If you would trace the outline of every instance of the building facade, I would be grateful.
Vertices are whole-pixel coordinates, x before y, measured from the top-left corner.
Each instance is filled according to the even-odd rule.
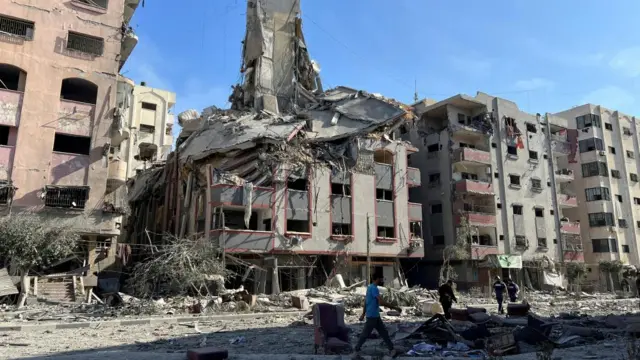
[[[108,158],[115,116],[118,74],[138,40],[128,24],[140,0],[77,0],[67,1],[57,0],[36,2],[0,0],[0,125],[2,136],[0,147],[1,178],[13,191],[3,191],[3,204],[13,207],[14,211],[29,210],[58,221],[68,221],[87,237],[91,248],[105,246],[120,233],[121,217],[118,204],[126,200],[118,196],[125,182],[112,176],[117,173]]]
[[[548,116],[534,115],[521,111],[514,102],[481,93],[474,97],[458,95],[439,102],[422,102],[414,105],[419,120],[415,128],[405,135],[420,151],[410,156],[409,165],[419,168],[422,178],[422,187],[412,190],[410,200],[423,202],[423,219],[429,219],[424,231],[425,245],[435,251],[426,251],[425,258],[427,278],[438,281],[437,272],[442,262],[442,248],[452,245],[457,241],[460,226],[468,226],[469,261],[459,262],[454,266],[460,283],[466,286],[488,285],[490,274],[479,265],[481,261],[496,255],[516,255],[526,267],[539,268],[538,263],[552,263],[583,260],[580,238],[580,225],[569,211],[578,207],[577,197],[569,184],[575,179],[569,167],[571,148],[564,128],[564,140],[550,141],[552,135],[547,123]],[[522,272],[511,272],[512,277],[524,276]],[[509,269],[498,273],[509,276]],[[571,247],[562,243],[576,244]]]

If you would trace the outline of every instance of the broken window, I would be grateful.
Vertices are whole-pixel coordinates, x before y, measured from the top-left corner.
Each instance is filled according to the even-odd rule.
[[[309,221],[307,220],[297,220],[287,219],[286,224],[286,232],[305,233],[309,233],[310,231]]]
[[[410,221],[409,224],[410,229],[411,239],[421,239],[423,238],[422,231],[422,225],[420,221]]]
[[[527,241],[525,236],[520,235],[516,235],[515,238],[515,245],[518,247],[523,247],[527,246]]]
[[[258,218],[256,210],[251,212],[251,216],[249,222],[249,227],[247,228],[245,224],[244,217],[245,213],[244,210],[237,210],[225,209],[222,212],[218,211],[213,213],[212,229],[222,229],[224,224],[224,229],[235,230],[258,230]]]
[[[379,163],[391,165],[393,165],[394,161],[394,154],[389,151],[385,150],[376,150],[374,153],[374,162]]]
[[[590,139],[581,140],[578,144],[580,153],[583,153],[598,150],[604,150],[604,147],[602,139],[596,138],[588,138]]]
[[[532,177],[531,182],[531,187],[533,191],[541,191],[542,189],[541,180],[539,179],[533,179]]]
[[[628,136],[632,135],[631,129],[626,127],[623,127],[623,134]]]
[[[608,149],[609,147],[609,152],[612,154],[616,154],[616,151],[614,147],[609,146]]]
[[[395,236],[395,228],[393,227],[379,226],[377,228],[377,234],[378,238],[394,238]]]
[[[610,253],[617,252],[617,243],[616,239],[610,238],[612,239],[592,239],[592,253]]]
[[[478,179],[478,175],[476,174],[462,172],[461,175],[462,179],[468,180],[472,180],[477,181]]]
[[[513,205],[513,214],[516,215],[523,215],[523,206],[521,205]]]
[[[0,181],[0,205],[7,205],[12,199],[15,192],[15,187],[11,185],[11,183],[5,180],[6,181]]]
[[[89,104],[96,104],[98,95],[98,86],[87,80],[79,78],[67,78],[62,81],[60,95],[60,99],[65,100]]]
[[[458,123],[463,125],[466,124],[466,115],[461,113],[458,113],[457,115],[458,119]]]
[[[332,224],[332,235],[341,236],[343,236],[352,235],[351,226],[351,224],[333,223]]]
[[[432,204],[431,207],[431,213],[433,214],[442,213],[442,204]]]
[[[515,146],[509,146],[511,145],[507,146],[507,152],[510,156],[511,155],[517,156],[517,147]]]
[[[89,192],[90,188],[86,186],[46,186],[44,200],[46,207],[59,208],[84,209],[89,196]]]
[[[263,221],[263,230],[266,231],[271,231],[272,223],[272,219],[266,219],[264,220]]]
[[[618,202],[622,203],[623,201],[623,199],[621,195],[617,194],[615,196],[618,201]]]
[[[611,172],[611,177],[619,179],[621,178],[620,171],[618,170],[612,169]]]
[[[638,182],[638,175],[634,173],[630,173],[630,180],[634,182]]]
[[[526,123],[526,130],[529,132],[533,133],[537,133],[537,129],[535,125],[530,123]]]
[[[531,151],[530,149],[529,154],[529,159],[534,160],[538,160],[538,153],[535,151]]]
[[[628,226],[626,220],[627,219],[618,219],[618,226],[621,228],[627,228]]]
[[[519,186],[520,186],[520,176],[516,175],[509,175],[510,181],[510,185]]]
[[[78,136],[63,134],[55,133],[53,151],[57,152],[84,155],[89,155],[91,148],[91,137]]]
[[[612,131],[613,129],[612,124],[610,123],[605,123],[605,129],[608,130]]]
[[[152,103],[142,102],[141,105],[142,109],[150,110],[152,111],[156,111],[157,107],[157,105]]]
[[[537,217],[541,217],[545,216],[543,214],[544,209],[542,208],[535,208],[534,210],[536,218]]]
[[[547,248],[547,239],[545,238],[538,238],[538,244],[537,244],[539,248]]]
[[[634,152],[632,151],[627,150],[626,152],[627,158],[634,159]]]
[[[108,5],[108,0],[76,0],[85,4],[96,7],[104,9],[107,9]]]
[[[155,132],[155,126],[151,125],[140,124],[140,132],[154,134]]]
[[[97,56],[101,56],[104,51],[104,39],[102,38],[92,36],[69,31],[71,32],[68,33],[66,48],[69,50],[73,50]]]
[[[11,128],[12,127],[8,126],[0,125],[0,145],[7,146],[9,145],[9,135]]]
[[[331,193],[332,195],[341,196],[351,196],[351,192],[350,185],[344,184],[332,183],[331,186]]]
[[[429,174],[429,178],[428,182],[429,186],[433,186],[441,184],[440,183],[440,173],[435,173],[433,174]]]
[[[296,179],[289,178],[288,182],[287,183],[287,188],[290,190],[305,191],[309,190],[307,188],[308,182],[306,178],[302,178]]]
[[[586,115],[577,117],[576,119],[577,123],[577,128],[580,129],[586,128],[593,127],[601,128],[601,119],[599,115],[593,114],[588,114]]]
[[[445,243],[445,236],[443,235],[436,235],[432,236],[432,241],[433,245],[444,245]]]
[[[379,200],[392,201],[393,199],[393,194],[391,190],[377,189],[376,190],[376,199]]]
[[[24,92],[25,88],[26,80],[26,73],[19,68],[15,66],[7,64],[0,64],[0,89],[5,89],[13,91]]]
[[[432,144],[427,147],[427,151],[428,153],[432,153],[439,152],[439,144]]]
[[[18,19],[2,15],[0,18],[0,33],[9,34],[27,40],[32,40],[34,33],[34,23],[30,21],[26,20]]]

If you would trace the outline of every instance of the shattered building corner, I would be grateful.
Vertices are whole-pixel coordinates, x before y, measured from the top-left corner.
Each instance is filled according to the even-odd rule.
[[[191,109],[178,115],[178,120],[183,129],[174,152],[168,156],[165,165],[143,171],[130,183],[129,194],[131,217],[127,235],[131,244],[159,243],[163,233],[207,239],[217,245],[224,254],[228,269],[245,276],[226,281],[254,292],[277,292],[319,286],[338,273],[349,283],[366,278],[367,255],[371,258],[372,270],[383,274],[389,284],[399,285],[404,282],[398,258],[421,258],[423,254],[421,227],[422,211],[420,204],[409,202],[409,189],[420,185],[420,170],[408,167],[408,155],[418,150],[398,137],[402,129],[413,126],[415,116],[408,107],[394,100],[344,86],[323,91],[318,64],[311,60],[302,33],[299,4],[296,0],[277,2],[250,0],[247,9],[247,31],[243,47],[242,83],[233,87],[228,111],[209,106],[200,113]]]

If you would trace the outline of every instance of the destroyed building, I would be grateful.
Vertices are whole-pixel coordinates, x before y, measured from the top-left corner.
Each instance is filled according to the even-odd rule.
[[[144,171],[131,182],[129,196],[132,213],[128,234],[131,244],[160,243],[165,232],[182,237],[204,238],[219,246],[229,267],[242,276],[227,281],[244,282],[244,287],[256,292],[276,292],[320,285],[339,273],[347,283],[365,279],[368,255],[374,271],[382,273],[389,284],[400,284],[403,280],[398,258],[422,258],[422,205],[408,201],[408,189],[420,185],[420,171],[407,166],[407,156],[418,150],[398,137],[401,128],[411,125],[415,117],[409,108],[398,102],[381,96],[344,87],[323,91],[317,64],[310,60],[302,32],[298,0],[279,1],[249,0],[247,10],[247,31],[244,43],[242,71],[244,76],[242,84],[234,87],[230,99],[232,109],[206,108],[199,117],[196,111],[186,111],[178,116],[183,130],[176,149],[169,157],[165,166]]]

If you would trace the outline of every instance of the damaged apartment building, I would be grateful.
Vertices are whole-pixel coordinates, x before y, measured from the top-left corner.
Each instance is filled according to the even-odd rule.
[[[456,242],[461,224],[468,226],[468,260],[455,262],[454,268],[458,276],[458,284],[463,287],[488,286],[495,275],[510,276],[520,283],[537,288],[562,285],[563,264],[574,261],[585,261],[581,238],[581,218],[577,214],[578,203],[575,172],[575,165],[581,161],[577,153],[577,130],[570,127],[560,115],[534,115],[521,111],[515,103],[479,92],[476,96],[457,95],[438,102],[426,100],[414,104],[414,111],[420,120],[403,136],[421,151],[409,156],[409,164],[420,169],[422,187],[411,189],[410,198],[423,204],[423,218],[429,219],[424,231],[425,245],[434,250],[425,253],[425,258],[417,276],[427,285],[433,286],[442,262],[442,249]]]
[[[244,81],[232,89],[230,110],[207,108],[200,114],[192,110],[178,115],[183,130],[175,151],[169,156],[166,165],[144,171],[131,181],[129,196],[132,216],[128,234],[131,243],[161,243],[164,232],[210,241],[219,247],[228,267],[240,276],[226,280],[233,286],[243,285],[251,291],[274,293],[320,285],[338,273],[348,283],[366,279],[368,256],[372,272],[382,273],[390,285],[404,282],[398,258],[422,258],[422,205],[408,201],[409,188],[420,186],[420,171],[407,166],[407,157],[418,149],[396,138],[400,127],[411,126],[415,117],[406,106],[381,96],[344,87],[323,91],[317,64],[310,60],[302,33],[298,0],[279,1],[249,0],[247,10],[247,31],[244,43],[242,72]]]
[[[46,272],[55,274],[41,277],[38,295],[69,299],[75,297],[70,279],[83,278],[85,287],[97,285],[95,273],[105,269],[116,260],[115,240],[121,231],[122,217],[126,207],[126,176],[109,157],[112,138],[117,133],[118,121],[116,96],[119,73],[137,43],[137,37],[128,25],[140,0],[56,0],[46,1],[0,0],[0,182],[0,203],[8,213],[33,212],[47,220],[69,224],[82,235],[85,253],[62,262],[59,266]]]

